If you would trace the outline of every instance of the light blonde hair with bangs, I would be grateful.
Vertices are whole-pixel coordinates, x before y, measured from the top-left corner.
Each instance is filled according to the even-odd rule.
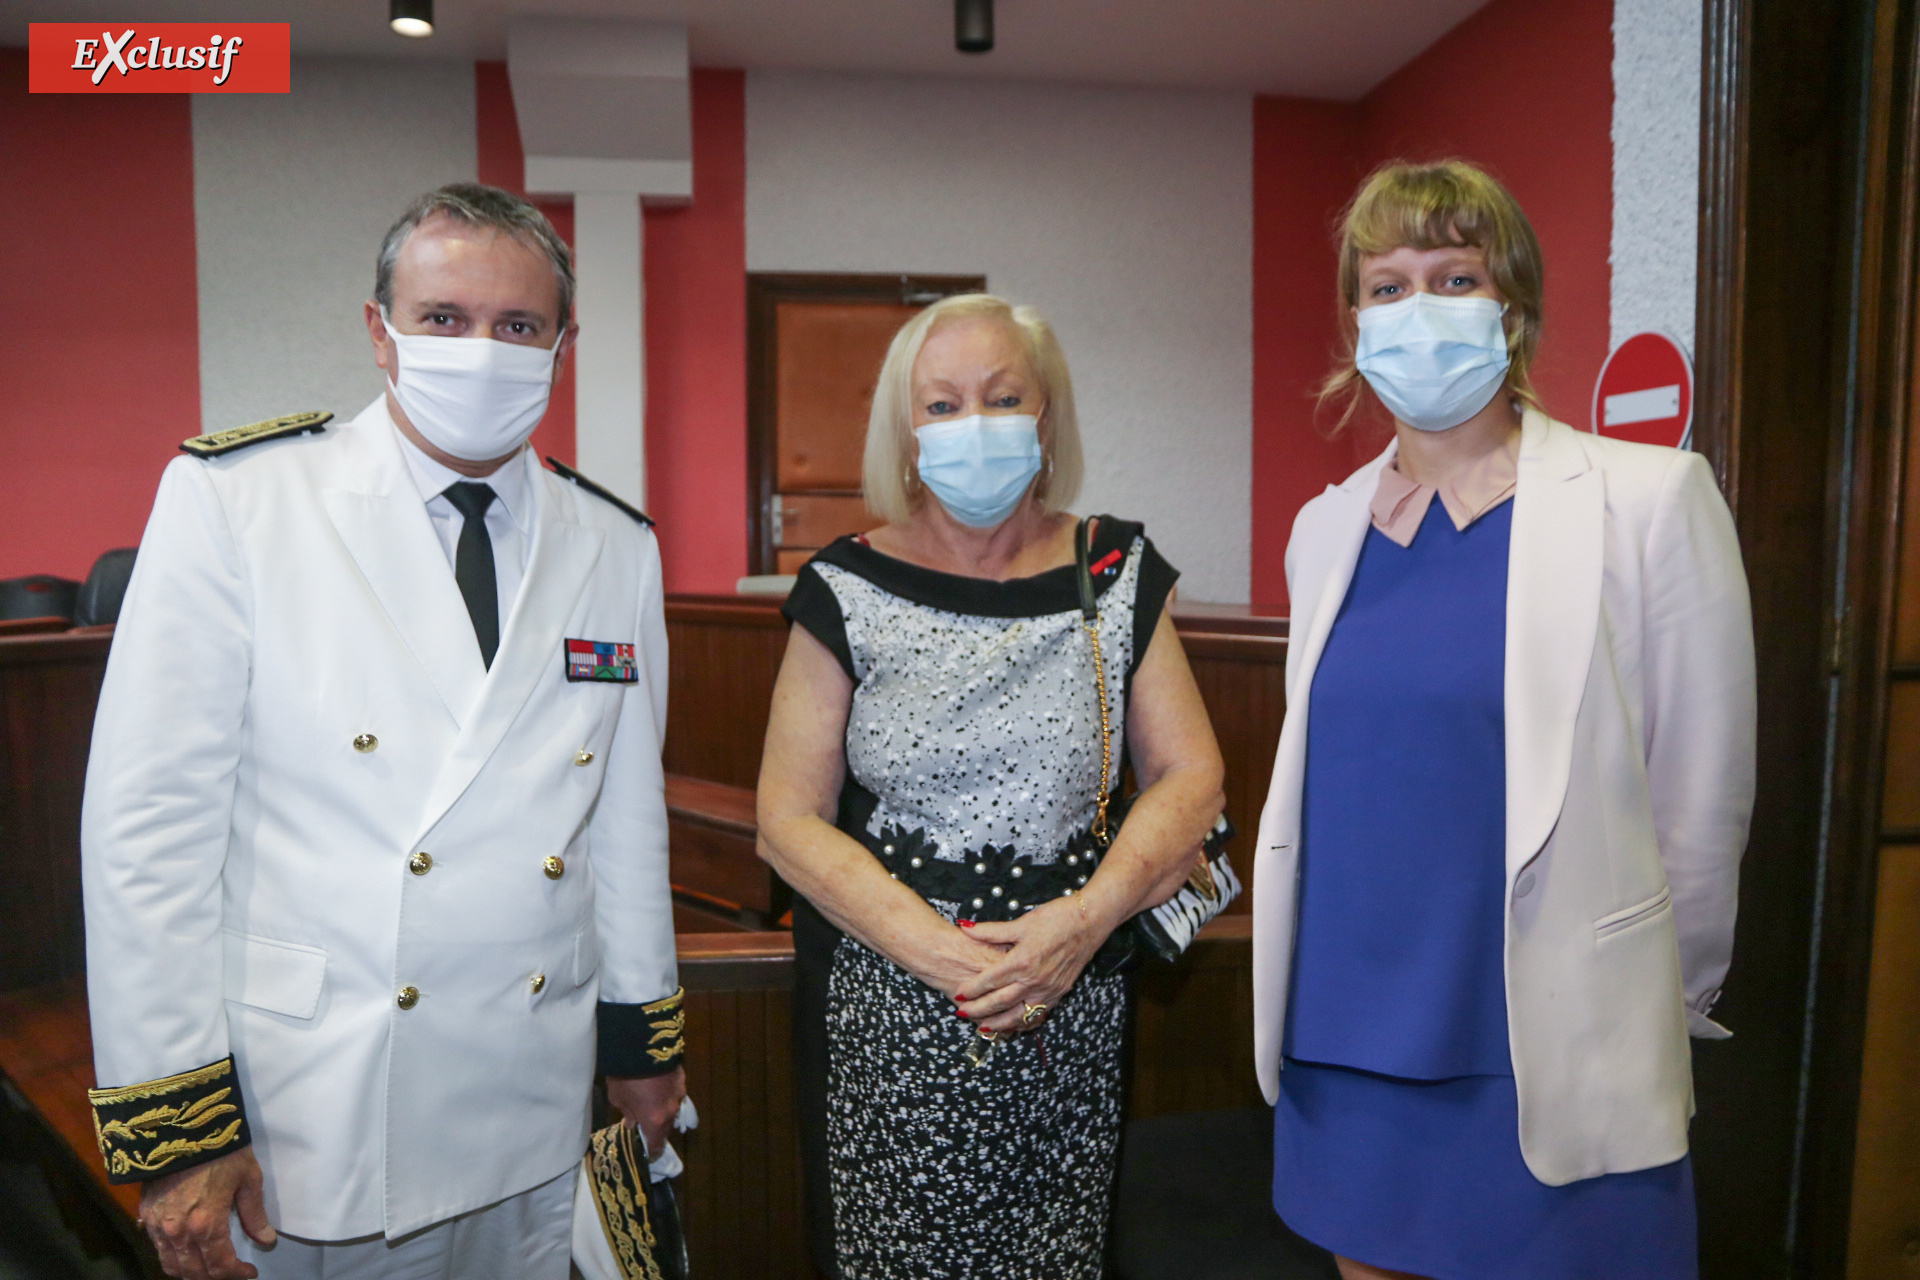
[[[913,368],[926,341],[936,327],[950,321],[979,318],[1006,324],[1017,335],[1042,404],[1038,427],[1043,462],[1033,492],[1049,514],[1065,510],[1078,494],[1085,466],[1068,364],[1052,328],[1036,309],[983,293],[953,295],[930,305],[907,322],[892,339],[873,394],[863,455],[863,496],[870,512],[892,523],[908,522],[927,496],[917,470],[918,443],[914,432]]]
[[[1355,365],[1361,261],[1407,246],[1420,250],[1468,245],[1484,251],[1491,282],[1507,306],[1504,319],[1510,362],[1505,385],[1510,394],[1531,408],[1541,408],[1528,376],[1539,345],[1543,320],[1543,260],[1535,233],[1517,201],[1499,181],[1479,167],[1460,159],[1423,164],[1394,161],[1377,168],[1362,184],[1340,221],[1338,279],[1343,341],[1342,354],[1319,389],[1318,403],[1342,405],[1334,432],[1346,427],[1361,402],[1367,384]]]

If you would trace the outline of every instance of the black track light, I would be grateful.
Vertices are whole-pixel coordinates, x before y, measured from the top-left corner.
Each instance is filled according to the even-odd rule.
[[[978,54],[991,51],[994,46],[994,27],[993,0],[955,0],[955,47],[963,53]]]
[[[390,0],[390,28],[398,34],[413,38],[423,38],[433,34],[433,0]]]

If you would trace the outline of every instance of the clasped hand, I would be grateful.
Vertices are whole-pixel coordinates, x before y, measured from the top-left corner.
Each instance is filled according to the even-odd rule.
[[[1072,897],[1061,897],[1038,907],[1007,923],[980,923],[964,930],[972,940],[997,950],[999,956],[950,992],[963,1015],[984,1029],[1000,1034],[1038,1029],[1046,1014],[1028,1020],[1028,1009],[1043,1006],[1053,1011],[1105,940],[1105,934]]]

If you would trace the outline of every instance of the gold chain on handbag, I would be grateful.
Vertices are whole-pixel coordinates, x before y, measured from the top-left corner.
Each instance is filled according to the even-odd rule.
[[[1089,566],[1088,521],[1083,519],[1076,528],[1075,549],[1083,628],[1090,642],[1096,676],[1101,736],[1101,772],[1096,804],[1096,813],[1090,834],[1096,847],[1103,851],[1110,846],[1113,836],[1108,824],[1109,780],[1111,773],[1111,726],[1104,666],[1104,656],[1098,630],[1099,612]],[[1202,848],[1185,884],[1210,901],[1217,901],[1220,893],[1210,861]]]
[[[1097,621],[1092,623],[1082,622],[1091,643],[1098,690],[1101,739],[1101,770],[1096,805],[1096,813],[1091,834],[1096,845],[1104,851],[1112,841],[1108,826],[1109,780],[1111,765],[1111,741],[1110,718],[1107,702],[1103,655]]]
[[[1100,616],[1093,589],[1088,559],[1088,521],[1083,518],[1076,527],[1075,550],[1083,629],[1089,638],[1096,676],[1101,738],[1101,770],[1096,802],[1096,813],[1091,833],[1095,845],[1103,851],[1110,845],[1112,837],[1108,825],[1109,781],[1111,774],[1111,726],[1107,695],[1103,651],[1098,631]]]

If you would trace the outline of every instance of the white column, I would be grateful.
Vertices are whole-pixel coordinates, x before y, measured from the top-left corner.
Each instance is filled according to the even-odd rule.
[[[576,351],[576,464],[582,473],[643,510],[646,505],[643,220],[638,193],[581,191],[574,194],[574,241],[577,281],[575,311],[580,330]]]
[[[1691,352],[1695,335],[1702,30],[1702,6],[1698,0],[1616,0],[1614,7],[1613,114],[1613,205],[1610,346],[1642,330],[1666,330]]]

